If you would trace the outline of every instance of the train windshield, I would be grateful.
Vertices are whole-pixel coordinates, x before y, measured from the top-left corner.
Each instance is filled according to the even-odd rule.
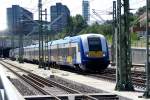
[[[89,38],[88,39],[89,51],[101,51],[102,50],[100,38],[98,37],[91,37]]]

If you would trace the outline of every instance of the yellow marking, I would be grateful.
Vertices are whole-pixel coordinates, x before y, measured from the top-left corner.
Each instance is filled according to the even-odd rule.
[[[68,63],[72,63],[72,56],[67,56],[67,61]]]
[[[102,57],[103,56],[103,52],[101,51],[91,51],[87,54],[89,54],[89,57]]]

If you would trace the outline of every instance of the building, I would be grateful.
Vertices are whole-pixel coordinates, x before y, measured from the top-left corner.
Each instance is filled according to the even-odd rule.
[[[90,12],[89,8],[90,10],[89,1],[87,0],[83,0],[82,3],[82,15],[86,22],[89,22],[90,18],[90,17],[89,14],[90,16]]]
[[[146,12],[144,13],[139,17],[139,21],[140,27],[146,26]],[[147,15],[150,17],[150,14]],[[149,25],[150,27],[150,22]]]
[[[67,26],[69,17],[70,17],[70,12],[67,6],[63,5],[60,3],[56,3],[56,5],[50,7],[51,19],[50,17],[51,21],[51,26],[50,26],[52,31],[59,32],[61,31]]]
[[[21,33],[26,34],[32,30],[32,24],[30,24],[31,20],[33,20],[33,14],[29,11],[23,8],[18,5],[12,5],[12,6],[11,8],[7,8],[7,23],[9,31],[13,33],[14,34],[16,34]]]
[[[133,32],[134,32],[138,34],[138,36],[143,37],[147,36],[146,35],[146,12],[143,13],[143,14],[139,16],[135,23],[134,24],[136,25],[134,25],[130,28],[132,33]],[[149,29],[150,27],[150,22],[149,24]],[[150,14],[147,15],[150,17]]]

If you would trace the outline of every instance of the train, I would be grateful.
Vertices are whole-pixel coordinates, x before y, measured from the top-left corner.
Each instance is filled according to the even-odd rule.
[[[84,34],[70,37],[66,37],[62,39],[57,40],[49,41],[47,46],[48,50],[44,49],[44,55],[46,55],[47,59],[45,59],[45,62],[52,63],[54,63],[58,65],[63,65],[68,66],[72,68],[84,71],[101,71],[105,70],[108,66],[110,62],[109,55],[108,47],[106,38],[101,34],[91,33],[87,33],[89,34]],[[23,59],[26,60],[34,62],[38,62],[39,60],[39,44],[35,44],[29,46],[23,47],[24,50]],[[16,49],[10,50],[9,55],[10,57],[14,57],[16,59],[20,58],[19,57],[19,48],[14,48]],[[46,46],[45,44],[44,47]]]

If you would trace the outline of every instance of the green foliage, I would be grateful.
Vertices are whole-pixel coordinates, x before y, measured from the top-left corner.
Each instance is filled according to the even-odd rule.
[[[138,33],[131,33],[131,44],[133,44],[139,40],[139,38],[137,34]]]
[[[112,25],[110,24],[104,24],[100,25],[96,23],[95,23],[92,25],[87,27],[78,33],[81,34],[93,33],[97,33],[105,35],[111,35],[112,33]]]
[[[109,37],[109,40],[112,34],[112,27],[111,23],[107,23],[100,25],[97,23],[92,24],[94,25],[88,26],[87,24],[84,20],[81,15],[77,15],[74,17],[70,17],[68,21],[68,25],[63,31],[59,33],[54,36],[54,39],[58,39],[63,38],[67,36],[72,36],[82,34],[93,33],[102,34]]]
[[[138,20],[137,21],[138,17],[139,16],[134,15],[136,14],[130,13],[129,19],[131,27],[132,25],[136,25]]]
[[[70,17],[68,21],[68,25],[65,30],[66,33],[70,33],[68,34],[66,35],[71,35],[71,36],[75,35],[81,31],[83,29],[87,27],[87,24],[81,15],[77,15],[74,17]]]
[[[109,45],[112,44],[112,35],[107,35],[105,36]]]
[[[136,47],[145,47],[146,45],[146,38],[144,37],[140,37],[136,34],[138,33],[131,33],[131,46]]]
[[[55,39],[64,38],[66,36],[72,36],[77,35],[77,34],[88,26],[86,22],[81,15],[77,15],[74,17],[70,17],[68,20],[68,24],[66,28],[61,32],[56,34],[54,37]]]
[[[142,6],[144,7],[140,7],[136,13],[138,16],[142,15],[146,10],[146,6]]]
[[[74,27],[73,17],[69,17],[68,21],[68,25],[67,26],[63,31],[65,33],[69,33],[68,36],[70,33],[71,35]]]
[[[112,31],[113,33],[112,28],[112,21],[108,21],[105,23],[100,25],[97,23],[95,23],[89,26],[87,24],[81,15],[76,15],[75,17],[71,17],[69,18],[67,27],[61,32],[54,36],[56,37],[53,39],[58,39],[63,38],[67,36],[72,36],[82,34],[95,33],[99,34],[103,34],[107,39],[110,44],[112,43],[112,33],[113,35]],[[137,18],[137,16],[133,15],[135,14],[130,13],[130,17],[129,18],[131,23],[135,21]],[[138,37],[136,33],[131,33],[132,42],[137,41],[138,39]]]
[[[139,38],[137,34],[138,33],[131,33],[131,40],[138,40]]]

